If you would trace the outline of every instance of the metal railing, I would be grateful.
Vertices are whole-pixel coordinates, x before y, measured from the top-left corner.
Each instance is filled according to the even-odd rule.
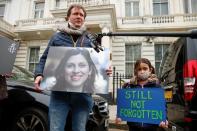
[[[112,95],[112,102],[115,103],[116,103],[117,88],[118,89],[122,88],[122,87],[124,83],[129,81],[131,79],[132,75],[128,75],[122,74],[118,72],[116,72],[116,68],[114,66],[113,68],[113,77],[112,75],[113,79],[112,86],[113,84],[112,88],[113,86]]]
[[[143,26],[146,27],[148,23],[148,27],[152,28],[157,25],[159,24],[159,26],[163,26],[167,24],[173,24],[173,26],[187,26],[187,25],[192,23],[195,22],[197,23],[197,14],[187,14],[185,15],[174,15],[156,16],[151,16],[133,17],[119,17],[118,16],[117,21],[121,20],[123,25],[124,24],[133,25],[133,26],[129,28],[135,28],[139,26]],[[39,29],[41,26],[50,25],[55,25],[59,22],[65,22],[65,19],[63,18],[43,18],[39,19],[30,19],[18,20],[16,23],[16,27],[20,27],[35,26],[39,26]],[[2,26],[7,28],[7,24],[3,23],[4,24],[3,26],[1,21],[0,20]],[[88,6],[90,5],[85,5]],[[74,0],[76,1],[78,0]],[[88,2],[87,0],[86,2]]]
[[[119,18],[117,19],[122,19],[122,24],[160,24],[173,23],[171,24],[176,23],[193,22],[197,22],[197,14],[183,14],[181,15],[170,15],[154,16],[145,16],[129,17],[125,17]]]
[[[16,22],[16,27],[31,26],[36,26],[51,25],[55,25],[65,22],[65,19],[63,18],[44,18],[40,19],[30,19],[20,20]]]

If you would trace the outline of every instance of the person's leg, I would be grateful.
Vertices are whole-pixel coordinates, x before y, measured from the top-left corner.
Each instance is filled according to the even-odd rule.
[[[49,121],[50,131],[64,131],[64,129],[66,121],[67,116],[70,109],[69,102],[67,101],[67,97],[70,97],[64,92],[52,92],[51,95],[50,103],[49,108]]]
[[[79,94],[73,93],[71,101],[72,101],[72,130],[75,131],[86,131],[86,125],[89,115],[90,111],[92,110],[93,104],[93,100],[91,95],[85,94]]]

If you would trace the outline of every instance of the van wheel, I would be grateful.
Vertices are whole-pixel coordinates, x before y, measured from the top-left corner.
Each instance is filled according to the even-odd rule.
[[[15,118],[12,125],[12,131],[48,131],[48,124],[47,117],[47,113],[40,109],[39,109],[32,107],[30,108],[28,108],[21,111]]]

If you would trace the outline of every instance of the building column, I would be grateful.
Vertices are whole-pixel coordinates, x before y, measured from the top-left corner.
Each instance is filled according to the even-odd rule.
[[[56,3],[55,0],[50,0],[49,2],[50,10],[56,9],[55,8]]]
[[[101,42],[102,46],[109,49],[109,57],[110,61],[109,59],[109,65],[111,68],[112,69],[113,69],[112,64],[112,39],[108,36],[103,36]],[[105,23],[106,24],[101,24],[99,25],[101,29],[102,33],[109,33],[111,30],[111,26],[110,25]],[[108,92],[111,93],[113,92],[113,86],[112,81],[113,83],[112,77],[109,77],[109,83]]]
[[[149,39],[151,40],[145,41],[142,42],[141,57],[144,58],[142,57],[149,59],[152,65],[155,66],[155,55],[154,46],[154,42],[152,38]]]
[[[112,48],[110,46],[111,41],[109,36],[103,36],[102,39],[102,46],[106,47],[104,48],[110,48],[108,49]],[[106,24],[101,24],[98,26],[100,26],[102,33],[106,33],[110,32],[110,25]]]

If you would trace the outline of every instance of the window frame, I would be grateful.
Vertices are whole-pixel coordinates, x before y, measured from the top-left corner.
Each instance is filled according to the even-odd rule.
[[[40,46],[31,46],[29,47],[28,48],[28,53],[29,51],[28,56],[28,70],[32,72],[34,72],[36,66],[39,62],[39,57],[40,55],[39,56],[40,52]],[[35,60],[36,59],[38,61],[29,61],[31,60],[31,49],[38,49],[37,54],[37,56],[38,58],[33,59]],[[33,64],[34,65],[34,69],[32,70],[30,70],[30,64]],[[35,54],[36,54],[36,53],[35,52]]]
[[[4,7],[4,9],[1,15],[1,11],[0,14],[0,18],[3,18],[5,14],[5,10],[6,6],[5,4],[0,4],[0,7]]]
[[[44,13],[45,3],[44,1],[35,1],[34,6],[34,19],[44,18],[42,17],[44,17]],[[42,2],[43,6],[43,9],[36,9],[37,4],[41,4]],[[38,17],[36,16],[36,12],[38,12]]]
[[[60,8],[60,6],[61,0],[55,0],[55,6],[56,8]]]
[[[169,47],[170,45],[171,44],[166,42],[164,43],[155,43],[154,46],[154,52],[155,56],[154,54],[155,58],[155,73],[158,74],[159,73],[159,69],[162,61],[162,59],[165,54],[165,53]],[[162,54],[161,59],[157,60],[156,57],[157,56],[156,51],[156,46],[162,46]],[[157,67],[157,63],[159,63],[158,70]],[[164,45],[168,48],[165,48],[165,52],[164,49]],[[166,46],[166,45],[167,45],[168,46]]]
[[[156,0],[152,0],[152,4],[153,8],[152,7],[153,11],[153,16],[158,16],[165,15],[169,15],[169,0],[166,0],[162,2],[162,0],[159,0],[159,2],[153,2]],[[166,14],[162,12],[162,7],[161,9],[162,5],[162,4],[166,3],[167,3],[167,13]],[[159,5],[160,9],[159,7],[160,11],[159,9],[159,14],[155,14],[154,7],[155,4],[159,4],[160,6]],[[157,10],[157,12],[158,12],[158,11]]]
[[[125,75],[131,75],[132,74],[133,75],[135,73],[131,71],[134,71],[134,65],[136,61],[136,60],[140,58],[142,57],[142,52],[141,54],[142,48],[142,43],[137,42],[135,43],[125,43]],[[138,57],[134,58],[136,57],[133,57],[133,60],[127,60],[127,49],[130,49],[126,46],[133,46],[134,49],[136,47],[134,46],[139,46],[139,51],[137,52],[140,52],[139,57],[139,58]],[[127,68],[127,64],[132,64],[133,68],[132,70],[130,69],[129,71]],[[134,52],[131,53],[136,54]]]
[[[197,13],[197,8],[196,11],[192,10],[196,7],[195,6],[192,2],[195,0],[184,0],[183,4],[184,12],[185,13],[187,14],[192,13]],[[192,6],[193,4],[194,6],[195,7]]]
[[[125,17],[135,17],[140,16],[140,0],[125,0],[124,4],[125,4]],[[136,16],[134,12],[135,10],[134,6],[134,2],[138,3],[138,13]],[[130,3],[130,9],[131,7],[130,15],[127,15],[127,10],[126,6],[127,4],[126,3]]]

